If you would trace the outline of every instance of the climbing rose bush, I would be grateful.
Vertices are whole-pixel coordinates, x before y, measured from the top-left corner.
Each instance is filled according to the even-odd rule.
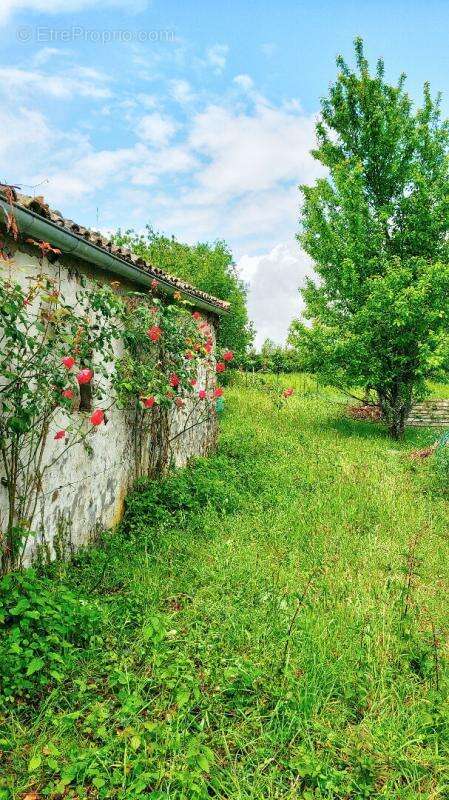
[[[80,288],[74,303],[67,303],[56,280],[43,273],[29,280],[26,289],[14,282],[8,262],[0,276],[0,337],[2,344],[0,355],[0,460],[8,497],[8,513],[0,542],[0,568],[4,573],[20,562],[37,506],[45,471],[54,465],[68,446],[86,439],[96,422],[87,423],[84,417],[74,417],[73,410],[80,386],[93,381],[94,372],[99,377],[107,372],[107,365],[113,358],[112,346],[114,331],[111,321],[120,304],[113,293],[106,287]],[[91,388],[92,399],[101,399],[101,381],[95,381]],[[55,442],[56,452],[48,457],[43,454],[50,440]]]
[[[10,261],[5,258],[5,275],[0,276],[0,335],[2,339],[0,364],[0,422],[1,458],[8,496],[9,513],[0,547],[0,569],[5,572],[19,562],[29,536],[45,473],[62,457],[68,447],[86,440],[90,433],[107,422],[107,411],[115,402],[122,408],[132,405],[145,413],[172,407],[182,410],[188,396],[202,405],[202,422],[215,410],[222,410],[222,391],[212,381],[212,386],[201,386],[217,355],[216,373],[223,372],[234,354],[228,350],[221,355],[214,352],[214,336],[207,320],[176,292],[172,303],[162,302],[157,295],[158,282],[153,280],[150,294],[120,295],[108,287],[80,288],[74,303],[67,304],[57,280],[42,272],[24,289],[11,278]],[[94,411],[88,416],[75,414],[82,395],[86,390]],[[56,251],[48,244],[29,241],[39,249],[40,257]],[[113,342],[119,338],[124,342],[124,354],[117,360]],[[49,440],[53,440],[56,451],[49,459],[44,455]],[[197,389],[197,374],[203,375]],[[110,392],[111,376],[114,392]]]
[[[175,293],[177,303],[164,303],[156,295],[157,285],[153,285],[150,295],[135,293],[125,299],[122,315],[123,338],[125,349],[123,357],[116,362],[115,389],[119,403],[122,407],[137,403],[144,409],[151,410],[168,408],[174,405],[179,409],[183,408],[187,397],[214,400],[214,386],[209,394],[202,385],[196,395],[197,375],[213,365],[214,341],[212,330],[208,322],[198,310],[191,312],[188,301],[183,300],[180,292]],[[230,351],[226,352],[216,366],[217,373],[223,372],[234,354]]]

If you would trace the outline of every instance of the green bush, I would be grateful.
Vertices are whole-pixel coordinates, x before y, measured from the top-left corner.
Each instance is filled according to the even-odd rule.
[[[142,524],[146,525],[162,520],[175,514],[182,517],[187,514],[198,513],[211,506],[220,513],[230,513],[238,508],[240,496],[236,486],[235,468],[225,456],[217,456],[213,458],[199,458],[187,468],[177,470],[161,480],[142,479],[136,483],[134,490],[127,498],[125,515],[123,523],[124,531],[129,532],[139,530]]]
[[[74,663],[76,648],[89,642],[99,619],[99,613],[94,607],[79,598],[64,586],[48,579],[38,577],[34,570],[29,569],[21,573],[11,573],[0,579],[0,706],[19,698],[37,700],[43,689],[53,682],[60,682]]]

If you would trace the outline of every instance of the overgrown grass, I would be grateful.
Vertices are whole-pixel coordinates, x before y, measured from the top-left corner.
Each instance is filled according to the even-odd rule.
[[[449,796],[448,620],[449,616],[448,499],[433,483],[429,465],[409,460],[408,453],[433,441],[436,431],[410,430],[400,445],[388,440],[381,426],[346,419],[341,397],[291,375],[278,386],[296,385],[297,393],[278,410],[276,379],[230,387],[218,454],[156,487],[144,486],[130,498],[122,531],[106,536],[98,547],[80,554],[71,566],[54,565],[53,577],[100,610],[97,639],[78,653],[77,667],[40,697],[40,702],[3,711],[0,741],[4,787],[1,798],[19,798],[34,790],[40,797],[185,799],[211,797],[244,800],[267,798],[441,798]]]

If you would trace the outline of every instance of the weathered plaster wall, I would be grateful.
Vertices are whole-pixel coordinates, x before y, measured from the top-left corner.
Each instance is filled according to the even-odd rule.
[[[187,400],[185,408],[169,412],[168,425],[163,425],[156,412],[144,436],[136,459],[135,417],[133,412],[113,408],[107,415],[107,424],[97,427],[88,438],[92,448],[89,453],[81,443],[70,448],[55,465],[45,472],[42,490],[33,524],[36,534],[28,542],[25,561],[30,562],[38,547],[44,546],[52,556],[59,547],[71,550],[89,541],[97,531],[114,526],[121,518],[125,496],[136,475],[144,474],[157,463],[161,446],[166,449],[169,444],[169,458],[175,466],[184,466],[191,457],[205,454],[213,446],[216,436],[216,416],[192,428],[201,415],[192,411],[192,402]],[[60,279],[61,290],[67,302],[73,302],[80,285],[80,276],[102,280],[110,280],[107,274],[89,273],[84,263],[64,260],[64,264],[51,264],[46,260],[41,264],[34,254],[16,251],[12,267],[14,279],[23,285],[27,285],[27,277],[42,271]],[[60,445],[51,432],[43,461],[51,462]],[[203,368],[198,376],[198,388],[207,388],[214,383],[214,377]],[[0,485],[0,515],[4,521],[7,509],[6,488]],[[52,426],[55,431],[66,426],[62,411]],[[85,417],[87,427],[91,412],[74,412]],[[208,319],[214,331],[214,317]],[[116,346],[118,354],[121,348],[118,342]]]

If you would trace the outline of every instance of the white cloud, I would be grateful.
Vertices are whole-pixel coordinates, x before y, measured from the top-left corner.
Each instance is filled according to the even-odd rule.
[[[142,140],[155,145],[160,145],[164,144],[173,136],[177,129],[177,124],[171,119],[157,112],[146,115],[140,119],[136,130],[137,134]]]
[[[59,49],[51,47],[44,47],[39,50],[34,57],[33,62],[36,66],[41,66],[45,64],[53,58],[58,57],[66,57],[72,55],[71,51]]]
[[[139,93],[136,97],[136,99],[144,108],[149,109],[154,109],[158,102],[157,98],[153,95],[143,93]],[[127,102],[134,105],[136,104],[131,101]]]
[[[304,277],[313,274],[310,260],[294,240],[278,244],[269,251],[260,255],[249,256],[244,254],[238,262],[238,268],[243,279],[249,283],[248,302],[248,310],[257,330],[256,345],[260,346],[267,337],[278,343],[284,343],[288,333],[289,326],[293,318],[299,316],[303,303],[298,289],[304,282]]]
[[[34,94],[38,92],[60,99],[68,99],[76,95],[84,97],[97,99],[109,97],[111,93],[104,83],[99,81],[99,74],[92,75],[94,71],[90,70],[88,76],[81,71],[75,70],[69,73],[57,75],[45,74],[40,72],[10,67],[2,67],[0,71],[0,81],[4,90],[13,94],[19,91]]]
[[[52,134],[43,115],[39,112],[23,108],[19,108],[12,113],[4,110],[2,117],[2,124],[0,132],[0,150],[1,180],[15,182],[27,174],[27,168],[29,164],[27,157],[31,147],[34,154],[38,148],[47,149],[48,144],[52,139]],[[6,168],[14,169],[15,174],[5,174]],[[21,174],[16,174],[19,163]]]
[[[221,73],[224,69],[226,65],[227,56],[229,51],[228,45],[222,44],[216,44],[208,48],[206,55],[208,63],[214,68],[216,73]]]
[[[33,11],[42,14],[70,13],[84,10],[90,8],[98,9],[98,0],[1,0],[0,7],[0,24],[4,24],[8,22],[13,14],[20,11]],[[125,8],[126,10],[138,12],[144,10],[148,4],[147,0],[103,0],[103,5],[109,7]]]
[[[234,79],[234,83],[247,92],[253,89],[254,83],[252,79],[249,75],[245,74],[238,74]]]
[[[192,102],[195,96],[189,83],[186,80],[181,79],[177,80],[171,80],[169,84],[172,97],[179,103],[182,105]]]
[[[53,203],[62,204],[65,198],[70,197],[71,201],[78,200],[103,188],[115,187],[128,177],[132,169],[145,159],[146,148],[140,143],[130,148],[121,148],[114,150],[90,151],[79,157],[60,164],[59,168],[48,173],[49,181],[47,193]]]
[[[154,195],[152,219],[157,226],[186,240],[226,238],[235,251],[246,258],[246,265],[263,263],[265,271],[275,258],[279,270],[293,269],[300,256],[295,244],[293,261],[290,248],[273,248],[273,242],[291,241],[296,231],[299,201],[298,184],[312,182],[322,171],[310,154],[314,141],[314,117],[305,115],[297,105],[275,108],[258,100],[244,112],[221,106],[210,106],[192,119],[190,131],[182,153],[181,167],[189,169],[189,153],[197,158],[195,171],[175,195],[161,191]],[[164,158],[168,158],[170,152],[178,153],[180,145],[166,148]],[[253,311],[262,300],[256,291],[251,306]],[[144,181],[146,174],[139,169],[134,182]],[[280,295],[280,306],[293,287],[289,283],[288,290]],[[155,182],[154,164],[150,170],[148,183]],[[290,319],[291,311],[286,304],[285,319]],[[298,302],[295,283],[293,294]],[[258,280],[263,271],[257,270]]]
[[[90,149],[87,138],[78,132],[65,133],[52,127],[41,112],[20,106],[12,113],[4,110],[0,130],[0,170],[1,180],[22,186],[25,193],[33,193],[33,187],[49,178],[56,171],[65,169],[75,158],[79,158]],[[51,184],[48,184],[39,191],[49,193]],[[57,201],[64,201],[64,196]]]
[[[207,191],[210,201],[222,201],[245,192],[264,191],[282,181],[296,182],[300,179],[305,181],[316,176],[318,172],[316,164],[309,151],[314,142],[315,118],[264,105],[258,105],[253,111],[239,114],[224,107],[215,105],[208,108],[194,118],[190,140],[192,147],[204,155],[208,162],[198,177],[200,188]]]
[[[131,177],[132,182],[137,185],[150,185],[155,183],[159,176],[170,173],[181,174],[192,170],[197,166],[197,162],[190,150],[183,146],[174,146],[170,147],[162,147],[156,150],[146,150],[142,155],[141,159],[138,164]]]

